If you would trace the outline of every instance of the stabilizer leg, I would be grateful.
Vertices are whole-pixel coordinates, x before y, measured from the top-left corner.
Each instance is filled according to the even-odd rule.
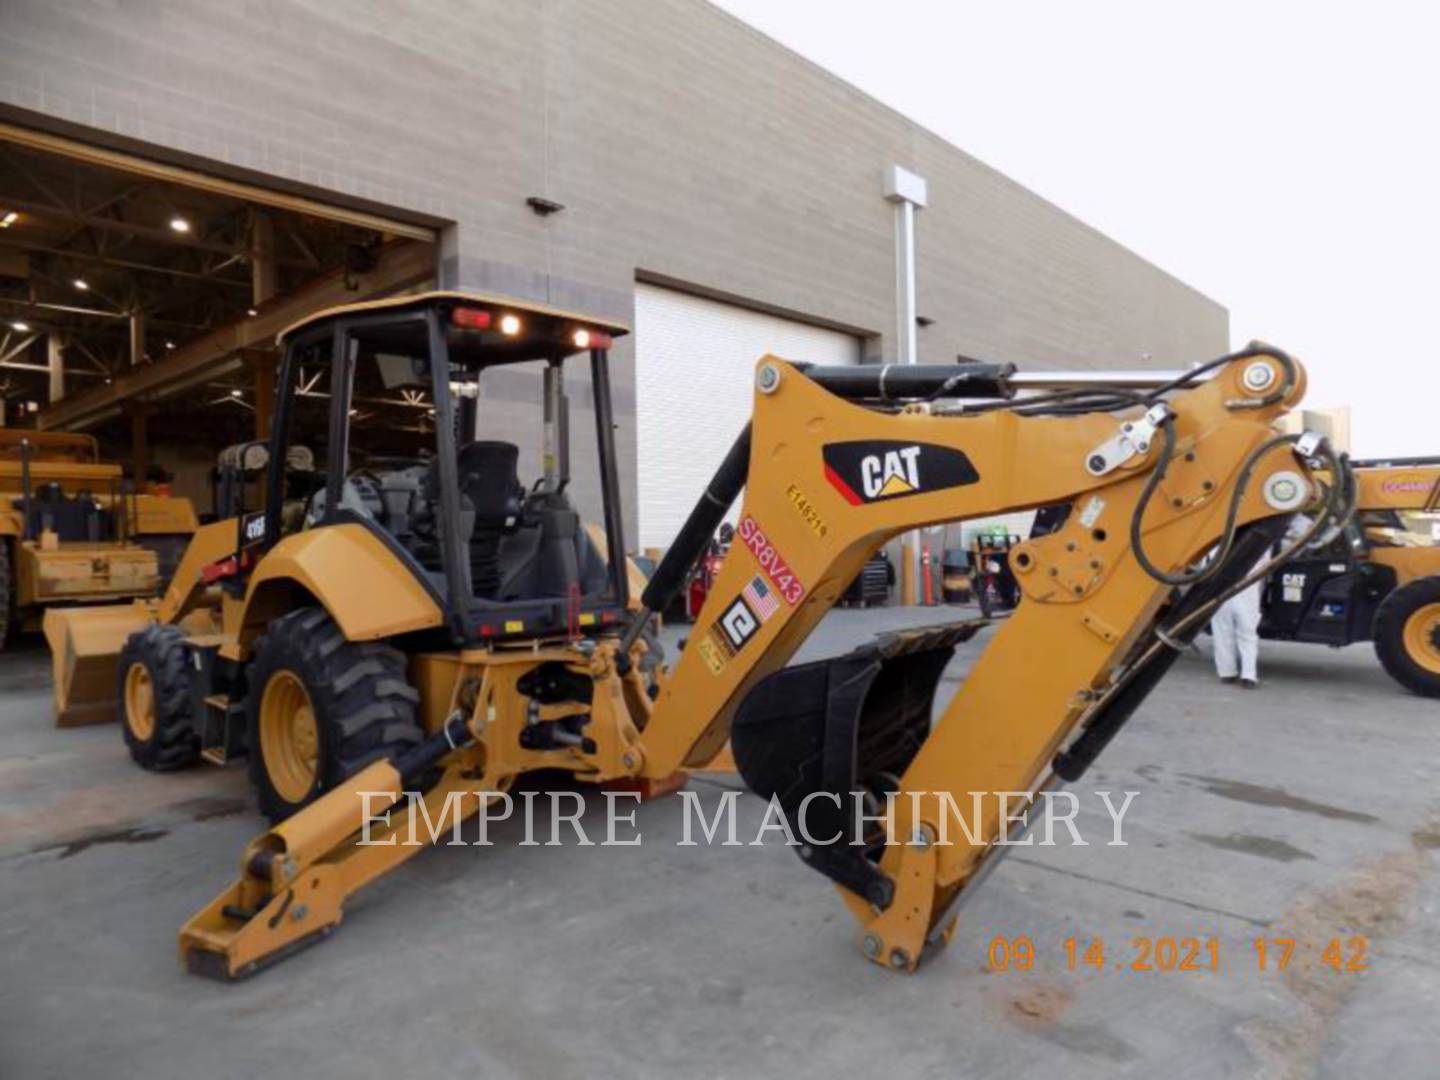
[[[228,980],[243,978],[331,934],[342,918],[344,901],[365,884],[405,862],[440,837],[453,833],[496,792],[493,781],[487,789],[476,750],[453,752],[438,782],[419,799],[406,799],[403,775],[415,775],[429,764],[417,756],[424,744],[401,762],[377,761],[247,846],[238,879],[184,925],[179,936],[180,958],[190,972]],[[435,736],[449,753],[443,734]]]

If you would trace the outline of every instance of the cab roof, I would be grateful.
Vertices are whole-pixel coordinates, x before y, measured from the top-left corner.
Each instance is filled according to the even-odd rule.
[[[325,322],[355,314],[397,311],[436,305],[482,309],[491,313],[497,320],[507,314],[538,316],[604,332],[614,337],[629,334],[629,327],[618,321],[600,318],[533,301],[471,291],[441,290],[415,294],[390,297],[322,309],[284,328],[277,336],[277,341],[282,344],[291,336]]]

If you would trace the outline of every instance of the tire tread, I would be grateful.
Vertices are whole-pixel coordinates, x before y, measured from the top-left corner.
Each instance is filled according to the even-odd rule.
[[[1440,603],[1440,575],[1416,579],[1392,591],[1378,606],[1373,625],[1373,637],[1376,654],[1387,673],[1404,687],[1419,695],[1440,698],[1440,675],[1425,669],[1409,656],[1404,647],[1404,625],[1416,609],[1431,603]]]
[[[133,760],[148,771],[172,771],[193,765],[200,756],[200,737],[195,726],[184,632],[174,625],[152,624],[130,635],[122,649],[117,666],[117,699],[125,741]],[[147,740],[138,739],[124,720],[126,675],[136,662],[144,663],[149,670],[154,695],[155,727],[153,736]]]
[[[333,619],[321,608],[303,608],[275,620],[256,644],[250,669],[247,705],[251,777],[260,798],[261,810],[276,823],[375,761],[402,753],[420,742],[424,736],[418,718],[419,693],[407,681],[405,653],[381,642],[348,642]],[[306,685],[320,730],[320,776],[316,789],[299,805],[288,804],[269,784],[259,740],[259,705],[266,679],[277,670],[290,670]]]

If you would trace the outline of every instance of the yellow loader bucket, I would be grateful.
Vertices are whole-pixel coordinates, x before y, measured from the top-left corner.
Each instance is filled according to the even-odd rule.
[[[47,609],[43,622],[43,631],[52,655],[56,719],[58,727],[68,727],[107,722],[116,719],[116,666],[119,653],[129,635],[154,620],[154,607],[151,603],[138,602],[129,604]]]

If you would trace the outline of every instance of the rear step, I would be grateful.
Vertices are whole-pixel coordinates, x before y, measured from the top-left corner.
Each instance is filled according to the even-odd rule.
[[[246,717],[243,703],[232,702],[228,694],[211,694],[203,698],[204,709],[201,734],[201,758],[221,767],[237,757],[244,757],[246,752]]]

